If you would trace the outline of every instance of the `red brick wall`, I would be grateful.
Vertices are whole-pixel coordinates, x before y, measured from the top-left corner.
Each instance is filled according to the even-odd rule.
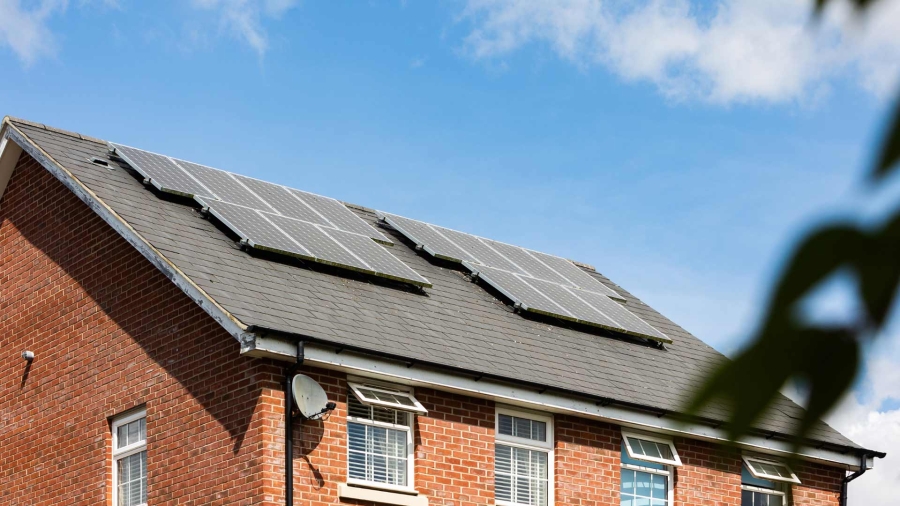
[[[800,464],[794,470],[802,484],[793,486],[793,495],[795,504],[806,506],[831,506],[839,504],[840,485],[845,473],[838,469],[816,464]]]
[[[567,416],[555,416],[555,423],[555,491],[557,504],[576,505],[619,506],[621,433],[616,426]]]
[[[0,505],[109,505],[112,489],[109,462],[111,444],[108,418],[136,406],[147,405],[149,498],[152,505],[223,504],[275,504],[265,499],[281,492],[266,486],[260,463],[274,460],[270,440],[276,432],[281,409],[269,399],[280,399],[277,382],[282,370],[270,362],[239,357],[239,344],[60,183],[24,154],[0,202]],[[30,368],[19,354],[28,348],[37,356]]]
[[[111,492],[109,417],[138,405],[147,406],[149,498],[151,505],[198,504],[283,504],[283,365],[239,356],[237,342],[48,173],[25,155],[0,202],[0,505],[110,504]],[[430,413],[417,418],[415,428],[415,487],[430,499],[430,505],[474,506],[493,503],[494,403],[419,387],[415,393]],[[611,506],[619,504],[621,434],[616,426],[567,416],[555,416],[555,491],[557,504]],[[346,480],[346,375],[305,366],[301,371],[316,378],[338,405],[326,420],[295,424],[295,505],[338,505],[338,485]],[[740,501],[740,462],[738,455],[709,443],[678,439],[676,443],[684,464],[675,474],[677,505],[738,505]],[[796,506],[835,506],[842,471],[813,465],[797,470],[804,484],[793,489]],[[29,368],[19,355],[27,348],[37,357]]]
[[[463,506],[474,506],[492,503],[494,488],[493,468],[494,464],[495,410],[492,402],[426,389],[416,389],[416,396],[428,411],[428,416],[418,416],[416,423],[416,488],[430,497],[430,505]]]
[[[741,498],[741,459],[739,454],[711,443],[680,438],[676,440],[676,448],[679,453],[683,465],[677,469],[675,479],[675,500],[677,504],[687,504],[701,506],[724,506],[739,505]]]

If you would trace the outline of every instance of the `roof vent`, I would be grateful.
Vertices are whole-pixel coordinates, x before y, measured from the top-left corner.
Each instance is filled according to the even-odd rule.
[[[92,163],[106,168],[111,168],[110,165],[109,161],[98,157],[93,157],[88,160]]]

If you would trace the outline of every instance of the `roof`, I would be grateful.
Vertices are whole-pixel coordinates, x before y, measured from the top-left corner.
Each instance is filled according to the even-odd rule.
[[[107,157],[107,142],[21,120],[9,119],[14,126],[96,196],[170,263],[245,327],[265,329],[421,362],[670,412],[677,412],[724,356],[604,276],[582,265],[582,269],[626,298],[627,308],[674,340],[663,349],[632,340],[611,338],[520,316],[490,292],[468,280],[463,272],[417,253],[397,231],[378,228],[396,243],[389,251],[434,284],[427,291],[405,290],[359,276],[345,276],[250,255],[192,206],[158,197],[144,186],[127,166],[109,169],[90,163],[90,157]],[[770,433],[791,434],[804,409],[781,395],[755,428]],[[861,448],[826,424],[821,422],[809,435],[813,440],[846,447]],[[724,404],[709,404],[699,415],[712,420],[726,420],[728,412]],[[372,210],[348,204],[365,222],[380,227]]]

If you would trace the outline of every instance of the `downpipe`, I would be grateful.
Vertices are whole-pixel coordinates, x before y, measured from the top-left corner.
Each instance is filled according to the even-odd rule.
[[[860,466],[859,470],[847,476],[842,480],[840,494],[840,506],[847,506],[848,496],[848,483],[861,476],[867,471],[867,455],[864,453],[861,457]]]
[[[288,367],[285,376],[284,392],[285,396],[285,467],[285,506],[293,506],[293,415],[294,403],[292,385],[294,376],[304,360],[304,341],[299,341],[297,347],[297,359],[295,363]]]

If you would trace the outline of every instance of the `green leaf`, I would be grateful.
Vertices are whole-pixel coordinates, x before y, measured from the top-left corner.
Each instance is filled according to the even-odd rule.
[[[837,224],[828,226],[813,233],[797,248],[780,279],[770,303],[767,325],[779,320],[790,318],[795,304],[814,287],[842,267],[855,264],[868,243],[866,235],[851,224]]]
[[[860,296],[866,308],[869,319],[869,323],[877,328],[884,324],[894,303],[900,282],[900,211],[882,229],[872,234],[868,240],[868,245],[862,251],[862,255],[855,265],[859,278],[859,288]]]
[[[875,167],[873,176],[876,181],[880,180],[891,173],[900,158],[900,100],[898,100],[893,113],[893,117],[882,145],[880,155],[877,163]]]
[[[802,346],[794,351],[803,354],[794,358],[803,365],[801,374],[805,377],[810,388],[805,414],[794,434],[798,439],[805,437],[838,402],[844,393],[851,387],[859,368],[860,356],[860,347],[853,330],[844,328],[835,329],[808,329],[802,332],[803,336],[800,340],[804,342]],[[793,452],[799,449],[796,445]]]

